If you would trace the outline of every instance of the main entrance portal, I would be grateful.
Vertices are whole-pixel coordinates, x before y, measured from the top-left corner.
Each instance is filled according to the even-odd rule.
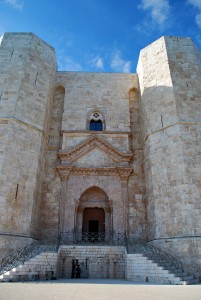
[[[94,207],[96,208],[85,208],[83,212],[83,221],[82,232],[85,233],[105,233],[105,213],[103,208],[98,208]]]
[[[93,235],[100,236],[104,237],[112,232],[112,215],[108,197],[106,193],[101,189],[94,186],[84,191],[79,200],[79,204],[76,210],[76,219],[75,223],[76,227],[75,233],[84,236]]]

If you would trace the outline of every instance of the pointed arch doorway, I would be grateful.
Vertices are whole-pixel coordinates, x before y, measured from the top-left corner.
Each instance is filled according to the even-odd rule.
[[[79,204],[77,208],[76,227],[76,232],[83,235],[91,235],[91,236],[95,234],[101,236],[105,236],[105,234],[109,234],[112,230],[112,225],[111,208],[109,202],[107,194],[101,189],[99,187],[93,186],[85,191],[81,196],[79,200]]]

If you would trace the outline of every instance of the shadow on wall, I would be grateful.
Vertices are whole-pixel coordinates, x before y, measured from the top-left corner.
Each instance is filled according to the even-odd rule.
[[[197,270],[201,264],[201,258],[199,253],[201,245],[198,241],[201,230],[200,225],[199,209],[194,209],[199,206],[201,191],[201,186],[200,181],[201,175],[200,152],[201,147],[200,130],[200,123],[196,123],[197,119],[197,111],[195,111],[195,106],[190,105],[190,100],[184,98],[182,103],[180,98],[183,93],[176,95],[171,87],[160,86],[145,89],[141,97],[141,105],[143,122],[144,148],[145,172],[145,180],[147,200],[148,234],[148,239],[153,241],[159,246],[171,252],[185,263],[185,265],[192,269]],[[163,242],[167,239],[171,239],[173,237],[178,237],[178,240],[173,239],[167,243]],[[191,122],[194,115],[195,122]]]

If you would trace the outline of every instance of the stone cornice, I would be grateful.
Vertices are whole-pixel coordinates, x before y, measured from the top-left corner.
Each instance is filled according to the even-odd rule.
[[[57,167],[57,171],[58,171],[62,180],[64,181],[68,180],[68,179],[70,175],[95,176],[115,176],[119,175],[121,179],[121,180],[125,180],[127,181],[129,177],[132,172],[132,168],[126,167],[112,167],[106,168],[108,167],[94,168],[93,167],[91,168],[84,167],[70,166],[61,165]]]
[[[133,153],[125,153],[121,152],[106,141],[106,140],[99,136],[95,135],[94,135],[83,142],[82,142],[76,146],[72,149],[66,152],[61,150],[58,154],[59,158],[63,161],[69,161],[71,162],[76,160],[80,157],[86,154],[95,148],[101,150],[105,153],[110,157],[111,157],[113,161],[120,162],[130,162],[131,158],[133,157]]]
[[[130,136],[133,134],[129,131],[113,131],[107,130],[101,131],[97,132],[99,131],[83,130],[70,130],[72,131],[66,130],[61,130],[60,133],[62,135],[66,134],[71,135],[71,134],[74,135],[80,135],[80,134],[84,135],[95,134],[98,136],[99,135],[106,135],[110,134],[115,135],[126,135]]]

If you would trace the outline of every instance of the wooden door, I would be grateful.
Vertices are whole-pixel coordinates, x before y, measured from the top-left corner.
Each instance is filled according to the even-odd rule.
[[[92,232],[105,233],[105,213],[103,208],[85,208],[83,212],[83,223],[82,230],[83,232],[92,233]]]

